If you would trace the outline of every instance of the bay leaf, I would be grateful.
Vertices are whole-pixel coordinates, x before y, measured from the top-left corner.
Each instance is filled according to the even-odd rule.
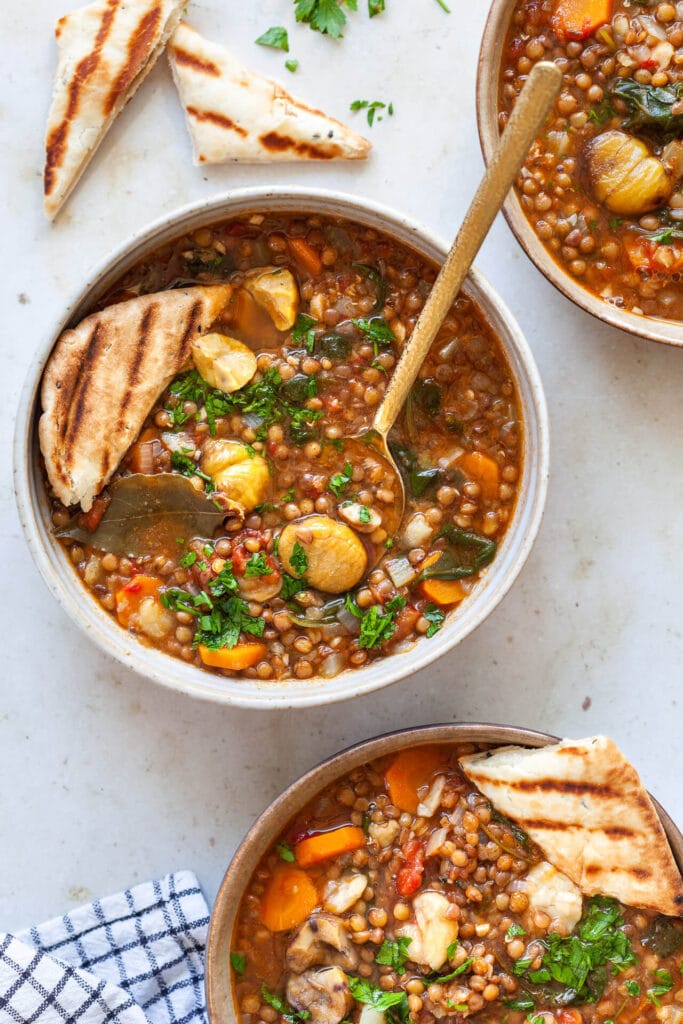
[[[151,475],[135,474],[118,479],[108,487],[111,500],[96,530],[92,533],[80,526],[76,517],[55,532],[58,537],[69,537],[94,547],[121,557],[139,557],[147,555],[175,556],[180,549],[179,538],[185,542],[196,537],[209,539],[228,513],[206,494],[195,489],[187,478],[175,473],[161,473]]]

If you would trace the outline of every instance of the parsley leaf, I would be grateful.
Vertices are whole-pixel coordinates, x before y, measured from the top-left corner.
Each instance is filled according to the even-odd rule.
[[[398,973],[403,973],[408,956],[408,947],[412,940],[405,937],[399,937],[396,941],[384,940],[375,958],[376,963],[390,967]]]
[[[259,577],[273,574],[273,570],[268,566],[265,553],[262,551],[252,554],[246,565],[244,573],[245,578]]]
[[[347,976],[352,997],[358,1002],[370,1005],[377,1010],[385,1013],[389,1022],[407,1021],[409,1011],[407,996],[404,991],[384,991],[367,980],[362,978]]]
[[[505,938],[510,939],[518,936],[522,936],[527,934],[524,928],[520,925],[516,923],[512,923],[507,931]]]
[[[359,647],[366,649],[378,648],[393,636],[396,628],[394,620],[394,614],[390,611],[386,614],[382,614],[378,605],[372,605],[362,616],[358,641]]]
[[[358,513],[360,523],[364,524],[368,524],[371,520],[371,516],[370,511],[368,507],[364,505],[360,505]]]
[[[426,637],[430,638],[436,634],[440,629],[445,618],[445,613],[435,605],[431,603],[425,607],[422,613],[423,617],[430,623],[426,633]]]
[[[197,560],[197,554],[193,551],[188,551],[179,561],[180,566],[184,568],[190,568]]]
[[[329,480],[328,487],[338,499],[351,481],[353,470],[351,464],[347,461],[344,466],[343,472],[334,474]]]
[[[283,574],[282,581],[282,587],[279,596],[285,601],[289,600],[297,594],[306,589],[307,585],[304,579],[297,579],[287,574]]]
[[[346,16],[342,8],[343,0],[294,0],[296,21],[308,24],[314,30],[337,39],[342,37],[342,31],[346,23]],[[355,0],[346,0],[346,6],[355,11],[357,5]]]
[[[184,449],[180,451],[173,451],[171,454],[171,465],[173,469],[187,477],[198,477],[205,481],[205,490],[207,494],[211,494],[215,490],[215,486],[211,477],[200,470],[198,465],[194,461],[188,454],[191,449]]]
[[[352,322],[356,328],[364,334],[373,345],[375,356],[377,355],[380,347],[386,347],[395,343],[396,339],[389,325],[383,317],[376,316],[369,318],[363,318],[353,319]]]
[[[299,61],[295,59],[290,59],[285,62],[285,66],[287,70],[293,73],[298,69],[299,65]]]
[[[394,110],[393,103],[387,104],[381,101],[355,100],[350,104],[350,111],[366,110],[367,124],[372,127],[376,118],[378,122],[383,121],[383,115],[377,116],[379,111],[386,111],[389,116],[393,116]],[[380,13],[379,10],[374,13]]]
[[[370,18],[377,16],[385,11],[385,0],[368,0],[368,13]]]
[[[626,991],[629,996],[636,997],[640,995],[641,991],[640,985],[637,981],[633,980],[628,980],[625,984]]]
[[[311,1015],[309,1011],[303,1011],[299,1012],[295,1010],[281,997],[270,992],[264,982],[261,987],[261,996],[264,1001],[271,1006],[290,1024],[298,1024],[298,1022],[308,1019]]]
[[[299,541],[295,541],[292,552],[289,558],[289,563],[296,573],[297,577],[302,577],[306,572],[308,568],[308,559],[302,546]]]
[[[246,966],[246,958],[244,955],[234,952],[230,952],[230,962],[233,969],[237,975],[242,976],[245,974]]]
[[[278,853],[283,861],[290,863],[295,862],[295,856],[290,845],[286,843],[279,843],[276,847]]]
[[[439,5],[446,13],[450,14],[450,8],[446,5],[445,0],[436,0],[436,1]]]
[[[398,593],[385,604],[385,611],[392,612],[397,612],[406,606],[406,598]]]
[[[281,26],[273,26],[255,40],[257,44],[289,52],[289,46],[287,29]]]
[[[445,983],[464,973],[472,964],[475,960],[472,958],[467,958],[464,962],[445,975],[432,978],[429,979],[430,983],[436,983],[440,984]]]
[[[658,997],[669,992],[673,986],[673,981],[671,973],[664,969],[658,969],[653,972],[657,982],[646,991],[647,999],[656,1006],[661,1005]]]

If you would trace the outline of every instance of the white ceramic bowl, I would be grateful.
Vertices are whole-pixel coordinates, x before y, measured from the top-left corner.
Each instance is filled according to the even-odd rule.
[[[229,956],[241,900],[259,861],[286,826],[317,794],[343,776],[369,761],[395,753],[403,749],[429,744],[449,744],[476,743],[496,746],[514,744],[533,748],[542,747],[557,741],[557,737],[519,727],[480,723],[421,726],[379,736],[352,746],[324,761],[296,780],[258,816],[236,852],[224,876],[212,910],[206,949],[205,991],[209,1024],[239,1024],[239,1015],[235,1012]],[[683,870],[683,834],[654,797],[653,801],[677,863]]]
[[[188,695],[227,704],[263,709],[315,705],[337,701],[384,687],[424,667],[456,646],[490,614],[512,585],[527,558],[539,528],[546,497],[549,453],[549,432],[546,405],[538,372],[528,345],[507,308],[483,277],[473,269],[463,289],[480,307],[501,342],[515,381],[524,423],[524,464],[515,514],[496,557],[483,580],[433,639],[418,642],[410,651],[388,657],[330,679],[316,678],[275,682],[216,676],[144,645],[117,625],[87,592],[65,554],[52,535],[48,503],[39,466],[36,423],[39,412],[39,389],[43,369],[57,337],[66,326],[79,320],[92,305],[142,255],[183,233],[219,220],[265,209],[282,213],[315,213],[344,217],[385,232],[429,258],[441,263],[449,246],[432,231],[402,215],[370,201],[323,190],[254,188],[236,191],[194,204],[145,228],[105,260],[67,308],[61,322],[53,326],[35,356],[20,400],[15,437],[14,466],[15,489],[22,527],[36,564],[53,594],[72,620],[104,651],[143,676]]]
[[[683,323],[634,313],[605,301],[587,288],[555,259],[538,237],[523,209],[516,191],[512,188],[502,208],[506,219],[522,248],[540,271],[558,290],[576,304],[600,320],[637,336],[670,345],[683,347]],[[492,0],[480,47],[477,82],[477,117],[479,136],[485,163],[489,163],[499,143],[498,113],[500,68],[506,39],[516,0]]]

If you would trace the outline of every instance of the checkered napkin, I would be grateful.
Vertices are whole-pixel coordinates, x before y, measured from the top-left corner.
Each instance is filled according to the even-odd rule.
[[[203,956],[209,918],[208,909],[194,873],[181,871],[94,902],[16,935],[0,933],[0,1024],[206,1024],[203,983],[204,971]]]

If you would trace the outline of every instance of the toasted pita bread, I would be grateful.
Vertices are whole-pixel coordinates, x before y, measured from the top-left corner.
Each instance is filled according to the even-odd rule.
[[[46,130],[46,160],[44,172],[44,209],[47,216],[53,219],[74,187],[112,122],[143,81],[162,52],[179,19],[184,0],[97,0],[77,10],[59,20],[55,29],[59,54],[51,107]]]
[[[66,507],[79,503],[86,513],[138,434],[155,401],[174,376],[189,364],[192,340],[209,329],[231,296],[231,285],[216,285],[155,293],[116,304],[85,318],[77,327],[65,331],[58,340],[44,372],[41,395],[43,413],[39,422],[39,437],[49,479],[55,493]]]
[[[548,861],[572,880],[587,895],[601,894],[614,897],[627,905],[653,910],[672,916],[683,916],[683,882],[655,808],[636,771],[609,738],[599,735],[583,740],[562,742],[535,750],[512,746],[461,758],[459,763],[464,773],[499,811],[520,825],[543,851]]]
[[[168,57],[185,112],[194,151],[195,163],[255,162],[342,158],[347,159],[364,159],[372,146],[369,142],[338,121],[294,98],[277,83],[250,70],[239,62],[223,47],[207,40],[182,21],[169,43]]]

